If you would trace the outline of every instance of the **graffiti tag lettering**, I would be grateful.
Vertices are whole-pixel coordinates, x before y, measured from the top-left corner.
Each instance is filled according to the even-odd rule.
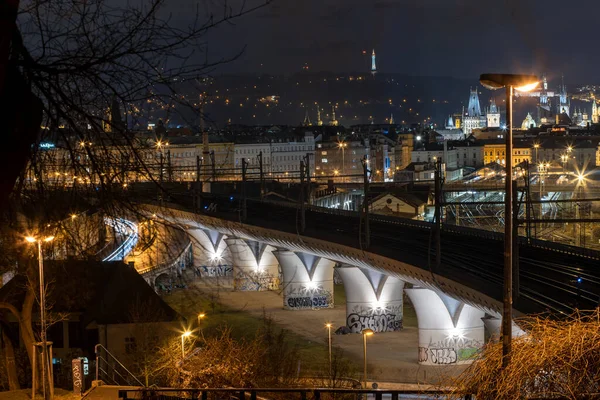
[[[402,329],[402,319],[397,319],[395,314],[362,315],[353,313],[347,316],[347,327],[354,333],[359,333],[366,329],[370,329],[376,332],[382,332],[397,331]]]
[[[423,363],[421,362],[426,362],[428,359],[428,348],[424,347],[418,347],[418,362]]]
[[[318,296],[316,297],[287,297],[287,304],[289,308],[326,308],[330,307],[327,296]]]
[[[430,349],[431,361],[435,364],[453,364],[457,362],[457,354],[454,348],[438,348],[434,349]]]

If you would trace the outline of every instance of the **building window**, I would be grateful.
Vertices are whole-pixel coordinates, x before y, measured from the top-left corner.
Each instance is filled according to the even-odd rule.
[[[327,158],[323,158],[322,161],[322,163],[327,163],[328,162]]]
[[[325,156],[326,154],[327,156],[327,151],[322,151],[322,153],[321,154]]]

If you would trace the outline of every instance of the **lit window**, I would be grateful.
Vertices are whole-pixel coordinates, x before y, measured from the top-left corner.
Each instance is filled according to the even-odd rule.
[[[327,163],[328,162],[327,158],[323,158],[322,161],[322,163]]]

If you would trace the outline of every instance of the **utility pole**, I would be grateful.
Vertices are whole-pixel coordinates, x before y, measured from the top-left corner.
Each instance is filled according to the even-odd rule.
[[[439,157],[436,161],[436,165],[434,175],[435,186],[434,187],[434,208],[435,232],[436,254],[436,258],[435,271],[439,273],[441,262],[441,205],[442,201],[441,190],[443,176],[442,175],[442,161]]]
[[[305,157],[306,178],[307,183],[306,200],[309,206],[311,203],[311,181],[310,160],[310,153],[307,153]]]
[[[246,221],[247,215],[247,210],[246,205],[247,207],[246,196],[247,196],[246,189],[246,184],[247,176],[246,178],[247,166],[247,162],[245,158],[242,158],[242,221]]]
[[[194,194],[194,204],[197,212],[201,209],[201,200],[202,187],[200,173],[201,175],[201,159],[199,155],[197,155],[196,160],[196,171],[195,175]]]
[[[172,174],[171,155],[170,150],[168,150],[167,153],[167,168],[168,182],[172,182]]]
[[[263,155],[262,151],[260,151],[258,156],[259,168],[259,174],[260,190],[260,194],[261,198],[263,197],[264,193],[264,183],[263,164]]]
[[[211,162],[212,176],[212,181],[215,182],[216,182],[216,164],[214,150],[212,151],[210,151],[209,154]]]
[[[369,172],[368,165],[369,161],[366,155],[362,158],[363,172],[364,198],[363,205],[363,212],[364,236],[365,240],[364,243],[363,248],[368,248],[370,244],[370,231],[368,210],[369,182]]]
[[[300,162],[300,193],[299,197],[300,207],[300,232],[304,234],[306,224],[305,215],[304,183],[305,179],[305,164],[302,159]]]
[[[518,218],[520,206],[518,200],[517,181],[513,179],[512,184],[512,201],[515,206],[516,204],[516,209],[513,209],[513,213],[512,217],[513,221],[512,227],[513,231],[512,238],[512,243],[513,255],[512,259],[513,281],[513,299],[517,299],[519,296],[519,288],[520,284],[519,279],[519,244],[518,242],[519,238],[518,231],[519,227]]]

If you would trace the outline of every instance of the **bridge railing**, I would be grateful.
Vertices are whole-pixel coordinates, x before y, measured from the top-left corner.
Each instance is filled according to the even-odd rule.
[[[167,269],[171,268],[179,263],[182,257],[185,257],[186,254],[191,248],[193,244],[191,241],[185,247],[172,261],[143,269],[138,269],[138,273],[142,275],[148,273],[158,270]]]
[[[433,391],[417,390],[362,389],[307,388],[225,388],[213,389],[157,388],[155,389],[123,389],[118,392],[120,399],[189,399],[214,400],[236,399],[243,400],[248,399],[252,400],[278,398],[306,400],[345,399],[351,400],[366,399],[373,399],[377,400],[390,399],[394,400],[403,399],[436,399],[445,398],[452,392],[448,390],[437,390]],[[472,399],[470,394],[459,396],[454,395],[453,398]]]
[[[566,254],[576,255],[582,257],[600,260],[600,251],[573,246],[537,239],[528,239],[524,237],[519,237],[519,243],[523,246],[530,246]],[[449,224],[443,224],[441,229],[445,232],[494,240],[503,240],[504,236],[502,232],[498,232]],[[430,222],[406,218],[373,214],[369,214],[370,221],[390,224],[420,229],[431,229],[434,225]],[[353,218],[359,218],[360,212],[348,210],[337,209],[322,207],[311,205],[307,205],[306,210],[311,212]],[[296,203],[267,200],[248,199],[248,207],[253,202],[265,203],[277,207],[297,210],[299,205]],[[173,207],[181,211],[192,211],[181,205],[169,204]],[[212,216],[218,217],[219,212],[215,213],[206,213]],[[213,196],[215,200],[219,200],[219,196]]]

